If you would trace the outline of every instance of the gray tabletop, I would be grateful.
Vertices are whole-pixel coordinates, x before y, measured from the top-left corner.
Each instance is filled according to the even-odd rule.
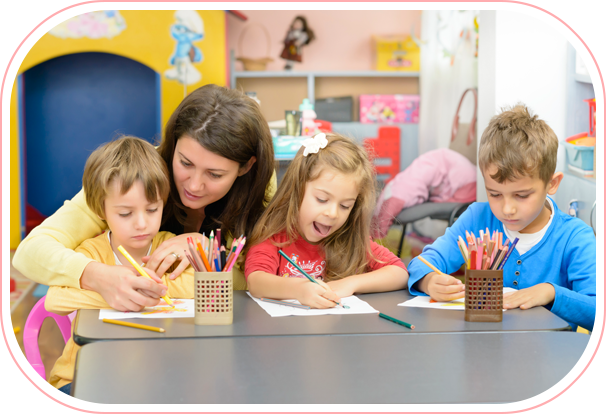
[[[71,394],[77,398],[97,403],[208,404],[220,403],[241,404],[269,403],[290,404],[329,404],[503,403],[520,401],[537,395],[558,383],[576,365],[591,336],[570,332],[506,332],[474,334],[469,333],[401,335],[355,335],[169,339],[164,341],[105,341],[86,345],[79,352]]]
[[[234,291],[234,311],[233,324],[214,326],[195,326],[193,318],[151,319],[124,319],[126,320],[164,328],[164,334],[103,323],[99,318],[99,310],[79,310],[74,324],[74,340],[80,345],[102,340],[152,339],[241,336],[308,335],[377,334],[404,333],[412,334],[425,333],[459,332],[542,331],[570,329],[569,325],[563,320],[541,306],[527,310],[509,310],[504,313],[502,323],[490,323],[466,322],[462,311],[404,307],[396,305],[414,297],[405,290],[392,292],[356,295],[380,312],[415,325],[415,330],[411,330],[391,322],[381,319],[375,314],[343,315],[326,315],[314,317],[272,317],[265,311],[243,291]]]

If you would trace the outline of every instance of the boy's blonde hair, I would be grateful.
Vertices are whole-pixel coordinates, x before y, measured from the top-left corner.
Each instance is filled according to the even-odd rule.
[[[331,168],[343,174],[353,175],[357,179],[358,196],[344,225],[321,242],[327,262],[325,281],[336,280],[351,275],[364,273],[372,253],[370,247],[370,233],[371,219],[375,202],[375,173],[366,151],[349,138],[333,133],[327,133],[328,145],[316,153],[303,156],[303,146],[298,152],[288,168],[274,197],[257,223],[246,246],[247,250],[281,232],[286,232],[289,241],[278,247],[291,244],[299,238],[298,222],[300,209],[305,193],[307,183],[318,178],[324,169]]]
[[[528,108],[522,104],[518,104],[513,107],[504,109],[501,113],[493,117],[482,135],[479,150],[478,161],[480,169],[483,173],[493,164],[498,171],[490,177],[499,183],[516,180],[524,176],[538,177],[547,185],[551,180],[556,168],[557,159],[558,139],[554,132],[545,121],[530,113]]]
[[[132,136],[124,136],[100,146],[91,154],[86,162],[82,181],[86,202],[90,209],[101,218],[105,219],[104,203],[111,185],[115,180],[121,184],[120,190],[122,195],[128,192],[135,182],[139,181],[143,184],[147,200],[151,203],[156,201],[160,198],[166,203],[170,189],[166,164],[155,148],[148,142]]]

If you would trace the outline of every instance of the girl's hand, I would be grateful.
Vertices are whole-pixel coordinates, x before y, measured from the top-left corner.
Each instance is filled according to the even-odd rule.
[[[345,297],[352,296],[356,291],[356,286],[354,278],[348,277],[350,278],[346,278],[328,282],[327,286],[340,297]]]
[[[303,283],[300,285],[298,297],[296,299],[302,304],[318,309],[325,309],[337,306],[335,302],[340,302],[340,298],[333,292],[329,289],[327,290],[323,287],[317,284],[309,282],[310,283]]]
[[[142,277],[132,268],[125,266],[111,266],[96,262],[91,262],[85,268],[80,280],[82,289],[92,290],[99,293],[108,304],[113,308],[120,311],[139,311],[148,306],[155,306],[160,302],[160,297],[165,295],[167,291],[167,287],[162,284],[156,282],[157,276],[151,272],[148,273],[154,280]]]
[[[151,256],[146,256],[141,259],[146,263],[146,269],[149,269],[159,275],[164,275],[173,264],[180,262],[175,269],[169,276],[170,280],[173,280],[181,274],[190,264],[184,252],[186,250],[189,254],[189,249],[187,241],[187,237],[192,237],[195,243],[197,237],[202,244],[204,238],[208,245],[208,239],[198,233],[186,233],[164,241],[156,249]]]

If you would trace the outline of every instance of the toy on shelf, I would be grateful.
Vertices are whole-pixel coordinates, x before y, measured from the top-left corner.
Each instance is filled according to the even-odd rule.
[[[314,110],[314,105],[308,100],[310,99],[305,98],[298,108],[301,113],[301,136],[309,136],[314,135],[317,131],[317,125],[315,121],[317,116]]]
[[[291,24],[284,40],[284,47],[281,53],[280,57],[286,60],[285,70],[292,70],[294,62],[302,62],[302,50],[303,46],[307,45],[316,38],[313,31],[308,25],[306,18],[303,16],[296,16]]]
[[[420,99],[418,95],[405,95],[398,94],[394,95],[360,95],[360,122],[365,123],[418,123],[419,117],[419,105]]]
[[[395,36],[380,37],[376,36],[373,37],[375,47],[376,59],[375,64],[376,70],[383,71],[420,71],[420,48],[410,35]]]
[[[595,133],[596,119],[595,117],[596,113],[595,98],[583,100],[589,104],[589,132],[583,132],[567,138],[563,144],[566,150],[567,160],[569,170],[579,175],[587,177],[595,177],[595,150],[596,140]]]

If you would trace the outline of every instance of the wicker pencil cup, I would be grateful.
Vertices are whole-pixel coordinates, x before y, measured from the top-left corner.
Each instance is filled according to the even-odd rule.
[[[195,314],[194,323],[197,325],[228,325],[233,323],[233,271],[228,272],[195,272],[195,278],[194,295],[195,301]]]
[[[466,269],[465,278],[465,321],[474,322],[501,322],[503,315],[503,270],[478,270]]]

